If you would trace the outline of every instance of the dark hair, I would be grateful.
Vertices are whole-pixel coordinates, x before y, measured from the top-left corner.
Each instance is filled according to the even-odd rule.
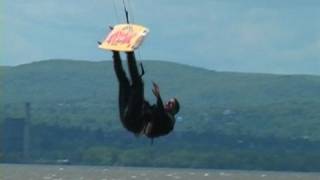
[[[179,112],[180,108],[180,104],[176,98],[174,98],[175,102],[175,107],[174,114],[177,114]]]

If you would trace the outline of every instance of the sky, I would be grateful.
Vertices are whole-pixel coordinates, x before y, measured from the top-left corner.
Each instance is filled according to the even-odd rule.
[[[168,0],[125,0],[131,17],[131,22],[144,25],[150,29],[150,33],[142,46],[137,53],[138,59],[157,60],[164,60],[220,71],[251,72],[285,74],[307,74],[320,75],[320,1],[316,0],[205,0],[198,1],[184,0],[175,1]],[[97,48],[97,41],[104,39],[108,30],[108,26],[125,22],[123,9],[122,0],[33,0],[2,0],[0,21],[1,29],[1,54],[0,65],[16,65],[50,59],[68,59],[98,61],[111,59],[111,53]]]

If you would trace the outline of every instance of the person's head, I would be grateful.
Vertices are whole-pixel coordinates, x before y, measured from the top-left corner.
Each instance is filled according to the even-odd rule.
[[[171,98],[165,105],[165,107],[166,111],[172,114],[173,115],[177,114],[178,113],[180,109],[180,105],[177,99],[175,98]]]

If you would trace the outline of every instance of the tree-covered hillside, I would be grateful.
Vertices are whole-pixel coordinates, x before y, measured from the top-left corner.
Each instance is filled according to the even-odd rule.
[[[146,88],[146,98],[152,102],[156,101],[151,92],[151,82],[155,81],[159,84],[163,99],[175,96],[181,101],[181,111],[177,118],[176,131],[209,132],[215,132],[228,135],[249,135],[257,137],[272,136],[286,138],[307,138],[313,140],[320,140],[320,76],[255,74],[224,72],[219,72],[173,63],[158,61],[143,61],[146,72],[144,76]],[[117,84],[111,61],[94,62],[63,60],[49,60],[11,67],[1,67],[1,117],[20,117],[24,116],[23,102],[30,102],[32,106],[32,123],[58,124],[64,127],[87,127],[93,129],[101,128],[105,131],[115,130],[121,128],[118,118],[117,99]]]

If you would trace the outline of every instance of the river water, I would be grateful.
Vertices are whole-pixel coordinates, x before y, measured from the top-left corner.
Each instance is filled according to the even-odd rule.
[[[150,168],[137,168],[119,167],[87,166],[72,166],[50,165],[18,165],[0,164],[0,180],[180,180],[178,179],[185,180],[320,180],[320,173],[304,173],[282,172],[252,171],[243,171],[221,170],[207,170],[185,169]]]

